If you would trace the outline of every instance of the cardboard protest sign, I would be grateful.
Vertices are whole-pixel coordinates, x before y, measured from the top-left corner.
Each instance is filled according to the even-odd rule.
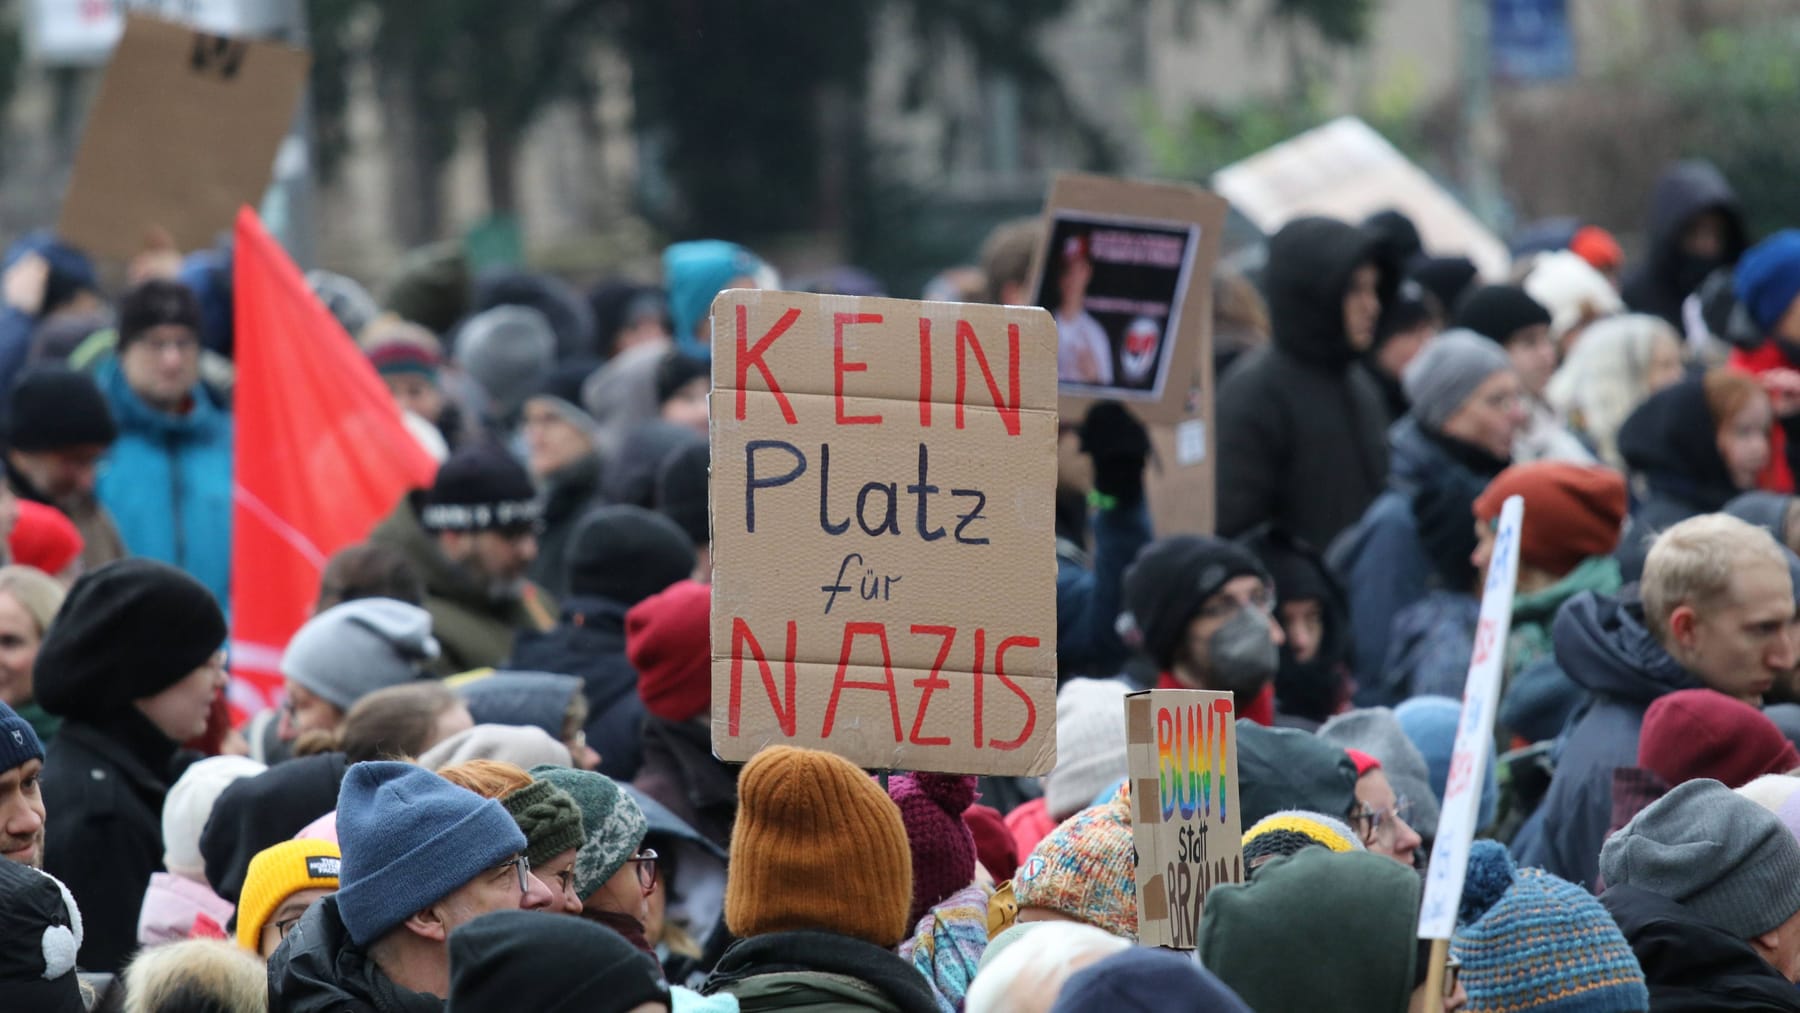
[[[731,289],[714,301],[711,433],[713,747],[720,758],[737,762],[776,742],[831,750],[865,767],[1013,775],[1045,774],[1055,762],[1056,619],[1053,500],[1057,433],[1054,324],[1042,310]]]
[[[1456,927],[1456,915],[1461,902],[1469,852],[1476,833],[1481,790],[1486,767],[1493,757],[1493,729],[1503,680],[1505,647],[1509,634],[1519,561],[1519,538],[1525,501],[1516,495],[1503,504],[1479,612],[1474,648],[1465,686],[1465,693],[1420,912],[1419,938],[1449,941]]]
[[[1196,366],[1209,362],[1211,279],[1228,206],[1221,198],[1196,187],[1065,173],[1054,178],[1045,209],[1046,228],[1033,261],[1033,301],[1054,313],[1058,330],[1058,376],[1063,416],[1077,420],[1094,400],[1119,400],[1131,406],[1145,420],[1172,423],[1186,417],[1204,392],[1196,390]]]
[[[276,153],[290,125],[309,70],[309,54],[285,46],[208,35],[142,15],[132,14],[106,71],[83,136],[57,227],[60,237],[96,255],[125,259],[139,252],[151,229],[165,229],[180,250],[203,249],[232,224],[239,206],[257,204],[269,182]]]
[[[1232,693],[1194,690],[1150,690],[1126,696],[1128,766],[1133,810],[1140,945],[1194,949],[1205,897],[1214,885],[1244,881],[1239,805],[1235,702]]]

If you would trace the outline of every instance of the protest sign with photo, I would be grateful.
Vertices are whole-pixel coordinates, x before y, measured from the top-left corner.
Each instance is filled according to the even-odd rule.
[[[87,122],[56,230],[63,239],[96,255],[126,259],[139,252],[152,232],[164,231],[181,251],[207,248],[232,225],[239,207],[258,203],[270,181],[277,152],[295,113],[310,63],[308,53],[281,45],[209,35],[140,14],[132,14],[106,71]]]
[[[1150,690],[1126,696],[1128,766],[1132,797],[1133,836],[1138,858],[1136,871],[1140,945],[1194,949],[1206,894],[1217,884],[1243,882],[1234,696],[1229,692],[1190,690]]]
[[[723,292],[712,305],[713,379],[711,431],[713,749],[720,758],[741,762],[771,743],[828,749],[866,767],[1012,775],[1045,774],[1055,761],[1056,638],[1054,520],[1057,433],[1054,323],[1042,309],[736,290]]]

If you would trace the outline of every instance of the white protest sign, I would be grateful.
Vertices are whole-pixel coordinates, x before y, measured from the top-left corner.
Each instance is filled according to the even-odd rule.
[[[1449,940],[1454,932],[1466,874],[1468,857],[1477,827],[1477,816],[1485,769],[1491,755],[1494,720],[1502,685],[1505,645],[1509,633],[1519,560],[1519,536],[1524,506],[1523,498],[1514,495],[1505,501],[1499,521],[1480,608],[1474,649],[1465,687],[1463,704],[1420,913],[1419,930],[1420,939]]]

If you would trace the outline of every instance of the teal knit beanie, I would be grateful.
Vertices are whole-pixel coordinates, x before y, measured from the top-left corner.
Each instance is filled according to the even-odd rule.
[[[639,850],[648,831],[648,823],[639,806],[611,778],[598,773],[548,765],[539,765],[531,769],[532,777],[549,782],[572,797],[580,810],[585,840],[578,852],[575,871],[575,891],[584,902],[619,871]]]

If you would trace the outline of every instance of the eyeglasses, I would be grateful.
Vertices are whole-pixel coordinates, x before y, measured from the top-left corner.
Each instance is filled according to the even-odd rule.
[[[1458,986],[1461,964],[1460,960],[1452,953],[1447,953],[1445,962],[1442,994],[1445,999],[1449,999],[1453,997]]]
[[[159,356],[171,351],[176,352],[184,356],[196,354],[200,347],[200,341],[194,336],[170,338],[145,338],[140,343],[154,355]]]
[[[278,940],[284,940],[292,928],[302,919],[304,912],[284,919],[270,923],[277,933]]]
[[[528,858],[524,854],[519,854],[496,866],[493,871],[496,875],[503,873],[509,868],[514,870],[521,895],[528,893],[530,888],[530,872],[531,866]]]
[[[652,849],[645,849],[626,861],[634,864],[640,886],[643,892],[647,894],[654,890],[658,877],[658,867],[656,863],[659,857],[656,851]]]
[[[1379,839],[1389,843],[1397,836],[1399,822],[1410,823],[1414,810],[1414,804],[1404,796],[1399,796],[1394,806],[1384,810],[1376,810],[1366,803],[1359,803],[1357,809],[1350,814],[1350,822],[1362,838],[1364,845],[1375,845]]]

